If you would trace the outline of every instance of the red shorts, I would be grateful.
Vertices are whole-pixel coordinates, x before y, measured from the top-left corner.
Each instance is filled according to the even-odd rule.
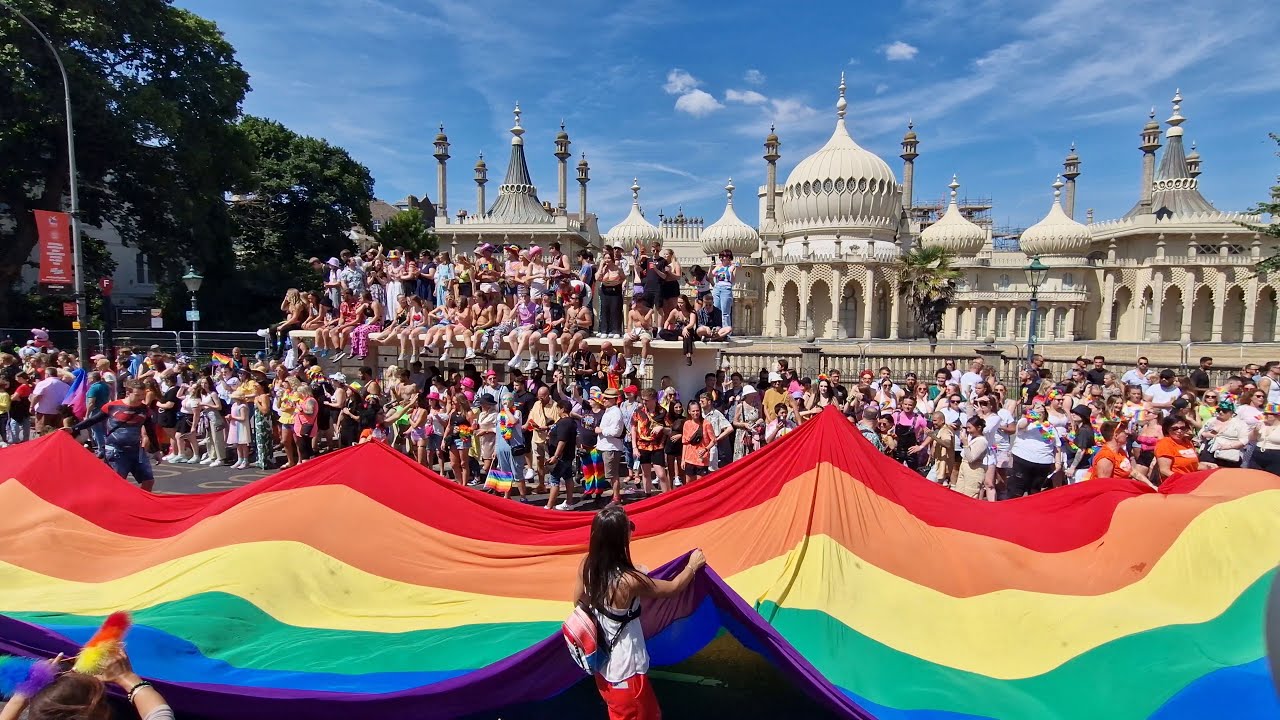
[[[660,720],[661,712],[654,692],[646,675],[640,674],[631,677],[619,683],[613,684],[606,682],[600,674],[595,676],[596,685],[608,708],[610,720]]]

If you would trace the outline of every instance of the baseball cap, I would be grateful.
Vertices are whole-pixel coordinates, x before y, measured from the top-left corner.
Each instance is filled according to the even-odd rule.
[[[1161,371],[1159,377],[1162,379],[1175,379],[1175,373],[1170,369],[1166,369]]]
[[[636,385],[632,384],[625,387],[623,390],[624,393],[635,394],[639,393],[639,389]]]

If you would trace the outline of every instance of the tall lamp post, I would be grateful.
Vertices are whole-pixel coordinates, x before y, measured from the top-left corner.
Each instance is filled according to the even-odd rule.
[[[73,266],[73,290],[76,309],[77,339],[77,352],[82,366],[86,366],[88,359],[85,326],[88,319],[87,299],[84,291],[83,276],[83,252],[79,224],[79,202],[72,106],[67,73],[57,50],[46,34],[19,10],[4,0],[0,0],[0,5],[12,12],[40,38],[53,56],[60,72],[64,94],[69,173],[70,224]]]
[[[192,341],[192,352],[193,360],[198,354],[198,325],[200,317],[197,302],[197,294],[202,284],[203,277],[194,270],[191,266],[181,279],[191,295],[191,306],[186,314],[186,318],[191,324],[193,336]]]
[[[1049,268],[1041,262],[1039,256],[1035,256],[1025,270],[1027,281],[1031,289],[1030,304],[1030,314],[1028,326],[1028,336],[1026,350],[1026,359],[1029,367],[1033,358],[1036,339],[1038,315],[1038,291],[1047,276]]]

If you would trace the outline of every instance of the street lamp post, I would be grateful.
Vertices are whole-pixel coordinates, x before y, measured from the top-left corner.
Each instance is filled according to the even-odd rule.
[[[1025,270],[1027,281],[1031,289],[1030,302],[1030,314],[1028,326],[1028,336],[1026,350],[1026,359],[1029,367],[1033,358],[1036,339],[1038,315],[1038,290],[1046,278],[1049,268],[1041,262],[1039,256],[1035,256]]]
[[[197,294],[202,284],[203,278],[194,268],[188,267],[187,273],[183,275],[181,279],[188,290],[191,298],[191,306],[187,313],[187,320],[191,322],[192,332],[192,354],[193,360],[198,354],[198,324],[200,319],[197,301]]]
[[[73,290],[76,309],[77,333],[77,352],[82,366],[86,366],[88,359],[85,326],[88,318],[87,299],[84,291],[83,276],[83,252],[79,224],[79,203],[73,118],[69,82],[65,67],[56,48],[46,34],[19,10],[4,0],[0,0],[0,4],[15,14],[20,20],[34,31],[53,55],[61,76],[64,94],[69,173],[70,224],[73,266]]]

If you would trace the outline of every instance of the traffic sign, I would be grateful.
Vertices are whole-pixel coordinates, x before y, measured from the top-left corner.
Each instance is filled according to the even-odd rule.
[[[200,319],[200,312],[197,310],[189,310],[185,312],[186,321],[191,322],[198,322]]]

